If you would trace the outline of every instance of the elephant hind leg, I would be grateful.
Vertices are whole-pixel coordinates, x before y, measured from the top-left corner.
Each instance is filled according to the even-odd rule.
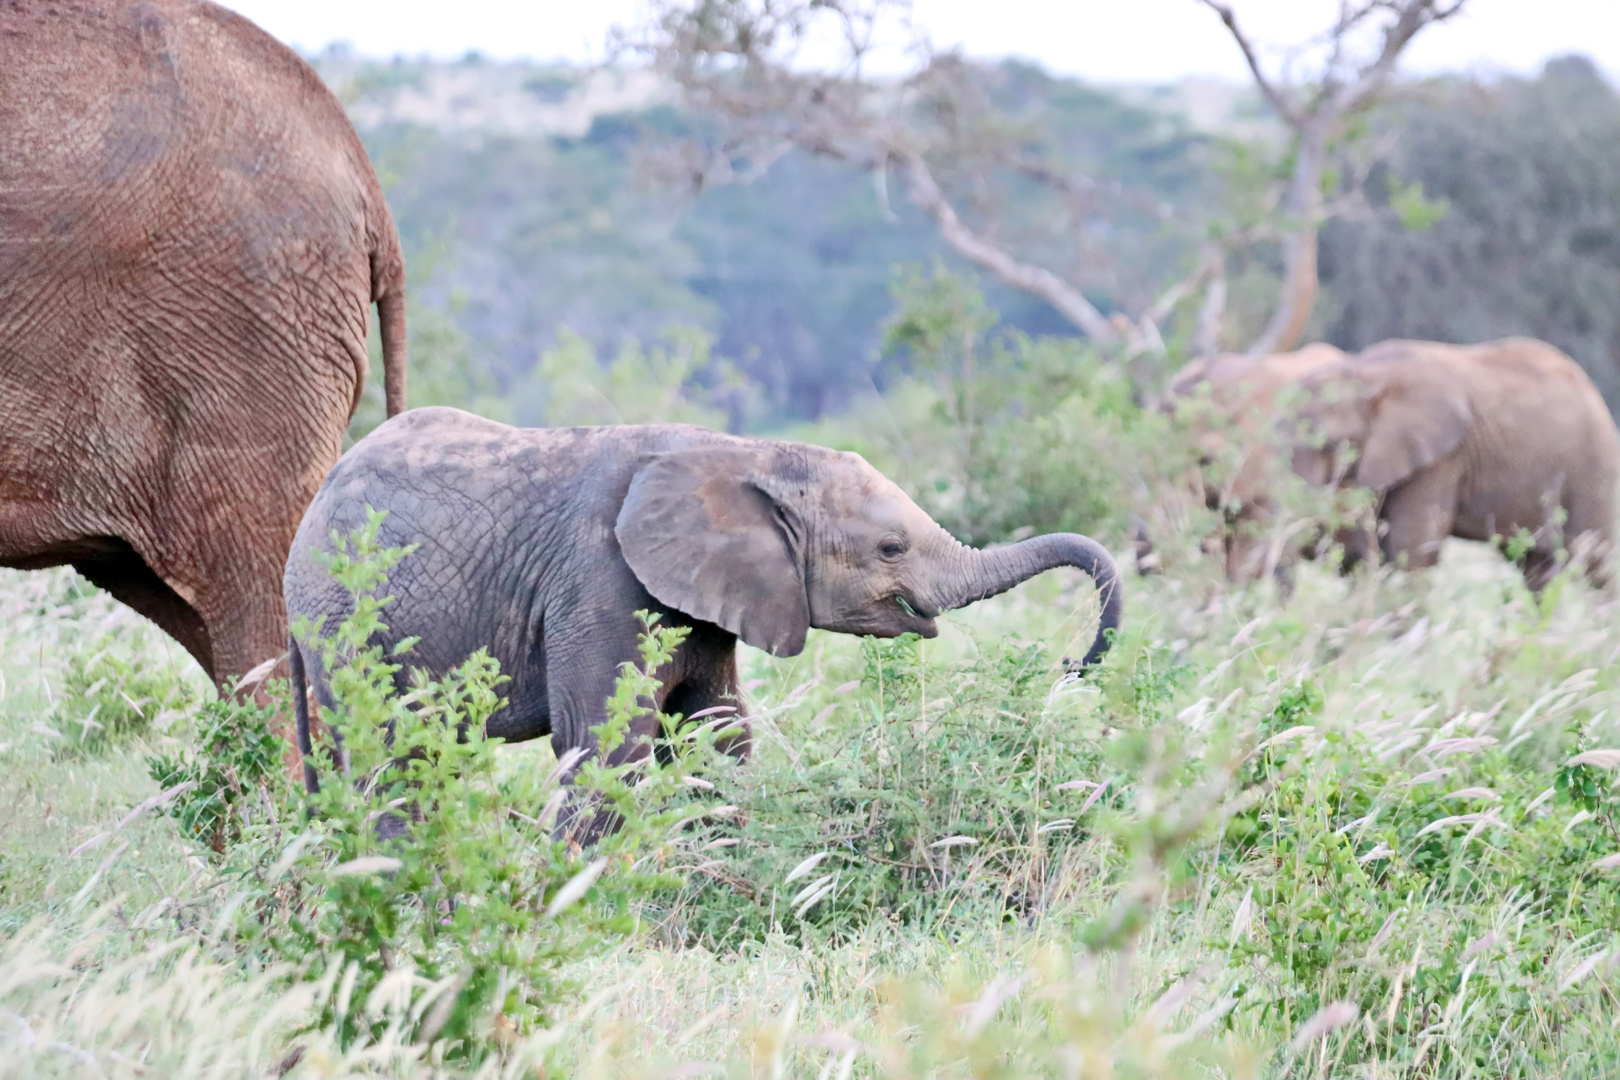
[[[214,673],[214,648],[206,624],[197,611],[158,575],[147,564],[128,542],[115,535],[85,538],[57,546],[46,552],[24,559],[7,560],[7,564],[22,569],[36,569],[65,564],[71,565],[80,575],[151,621],[185,648],[213,679]]]
[[[74,560],[72,564],[75,570],[92,583],[150,620],[181,645],[194,657],[211,679],[215,677],[213,644],[203,619],[188,603],[154,572],[126,542],[117,539],[105,555]]]
[[[1615,553],[1614,536],[1616,508],[1615,498],[1609,484],[1603,484],[1596,496],[1587,491],[1579,491],[1566,504],[1567,519],[1563,528],[1571,559],[1581,564],[1590,583],[1596,588],[1606,589],[1612,581],[1611,561]]]
[[[1454,467],[1433,467],[1422,471],[1386,495],[1378,515],[1382,526],[1380,544],[1385,560],[1392,565],[1414,570],[1431,568],[1438,563],[1443,542],[1453,531],[1457,504],[1458,474]]]

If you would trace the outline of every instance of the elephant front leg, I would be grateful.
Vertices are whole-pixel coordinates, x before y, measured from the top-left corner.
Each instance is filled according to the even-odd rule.
[[[716,726],[716,747],[739,761],[747,759],[752,746],[737,677],[735,636],[712,624],[697,623],[670,663],[657,673],[662,685],[653,699],[644,699],[619,740],[607,750],[605,764],[615,766],[645,761],[655,750],[665,713]],[[638,659],[638,639],[628,634],[609,649],[589,637],[575,641],[571,635],[547,638],[547,663],[554,752],[559,760],[573,759],[564,776],[565,783],[574,783],[583,764],[601,755],[600,727],[608,720],[608,704],[624,662]],[[557,832],[584,845],[619,827],[618,816],[602,807],[600,796],[576,792],[568,799],[558,821]]]
[[[671,716],[679,715],[689,722],[714,726],[717,748],[740,762],[748,760],[751,750],[751,732],[745,712],[746,706],[740,687],[736,659],[736,636],[713,624],[696,623],[682,647],[660,703],[660,711]]]
[[[1437,565],[1444,540],[1452,533],[1457,504],[1458,476],[1453,468],[1439,466],[1421,471],[1386,495],[1379,513],[1379,518],[1384,527],[1380,542],[1383,556],[1390,564],[1408,569],[1426,569]]]
[[[638,659],[635,637],[602,644],[600,635],[553,633],[547,639],[547,678],[553,750],[559,762],[566,762],[561,782],[574,786],[585,763],[601,757],[601,729],[608,720],[608,707],[622,663]],[[600,793],[577,790],[571,792],[558,816],[553,835],[587,846],[620,826],[618,815],[604,806]],[[642,761],[652,752],[659,725],[656,703],[643,700],[643,705],[605,755],[605,764],[611,767]]]

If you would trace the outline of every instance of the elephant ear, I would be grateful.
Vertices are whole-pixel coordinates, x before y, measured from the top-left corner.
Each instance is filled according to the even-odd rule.
[[[654,454],[635,474],[616,521],[615,532],[626,561],[648,592],[669,607],[725,628],[750,645],[778,656],[794,656],[803,650],[810,619],[802,556],[795,538],[800,535],[788,511],[767,493],[756,453],[744,449],[719,445]]]
[[[1473,418],[1469,402],[1461,387],[1447,382],[1446,372],[1415,359],[1403,362],[1371,379],[1368,430],[1356,469],[1356,483],[1379,492],[1389,491],[1416,472],[1454,453],[1471,429]]]

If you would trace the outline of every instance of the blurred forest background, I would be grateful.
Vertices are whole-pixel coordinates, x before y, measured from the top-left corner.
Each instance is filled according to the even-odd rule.
[[[900,427],[895,397],[918,372],[983,379],[988,362],[1003,404],[1026,421],[1060,397],[1049,380],[1087,379],[1118,366],[1032,359],[1056,341],[1087,351],[1073,324],[1045,302],[977,271],[950,251],[932,220],[881,175],[797,148],[721,185],[682,176],[680,148],[716,126],[648,68],[575,69],[521,63],[367,60],[337,46],[311,59],[347,105],[381,173],[407,250],[412,284],[412,404],[455,404],[519,424],[685,419],[754,432],[804,433],[831,418],[870,415],[844,433]],[[1306,337],[1352,349],[1398,335],[1469,343],[1519,333],[1550,340],[1580,361],[1615,408],[1620,391],[1620,97],[1588,60],[1572,56],[1550,62],[1536,78],[1398,80],[1338,143],[1322,185],[1351,193],[1320,233],[1321,290]],[[1083,201],[1015,177],[991,191],[972,170],[936,166],[956,201],[1000,245],[1068,277],[1104,315],[1140,311],[1195,264],[1209,242],[1278,216],[1273,192],[1290,169],[1291,140],[1254,87],[1199,81],[1160,87],[1096,87],[1016,62],[956,63],[951,78],[971,88],[997,122],[1089,186]],[[1279,244],[1261,239],[1226,248],[1224,348],[1244,348],[1275,304],[1282,266]],[[1141,403],[1189,353],[1194,313],[1186,306],[1161,325],[1165,345],[1127,363],[1124,393]],[[952,527],[981,541],[1006,530],[957,520]],[[380,419],[378,401],[357,416],[356,434]],[[1034,403],[1006,405],[1020,378]],[[936,410],[956,391],[936,383]],[[940,325],[918,328],[933,303]]]

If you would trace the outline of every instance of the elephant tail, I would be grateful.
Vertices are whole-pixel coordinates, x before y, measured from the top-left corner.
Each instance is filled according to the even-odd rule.
[[[384,373],[385,414],[390,418],[407,410],[406,391],[408,349],[406,327],[406,278],[403,252],[395,223],[379,188],[368,226],[372,247],[370,258],[372,300],[377,304]]]
[[[301,757],[306,791],[311,795],[319,792],[319,783],[311,758],[313,752],[308,699],[308,679],[299,644],[295,638],[289,636],[289,655],[290,677],[296,724],[296,738]]]
[[[383,357],[386,416],[392,417],[407,410],[406,387],[407,348],[404,287],[402,282],[377,299]]]

